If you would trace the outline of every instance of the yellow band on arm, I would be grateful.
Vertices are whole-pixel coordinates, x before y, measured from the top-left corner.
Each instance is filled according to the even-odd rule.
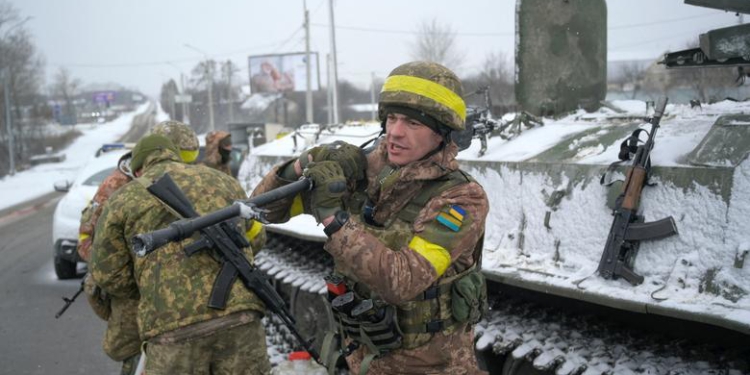
[[[198,150],[182,150],[181,148],[180,153],[180,157],[183,162],[188,164],[192,163],[197,159],[199,152]]]
[[[252,241],[261,231],[263,227],[261,223],[255,220],[251,220],[252,223],[250,227],[246,232],[245,234],[246,238],[248,241]]]
[[[395,75],[387,78],[383,85],[382,92],[405,91],[429,98],[445,106],[453,111],[464,121],[466,117],[466,106],[464,100],[458,95],[444,86],[432,81],[418,77],[401,75]]]
[[[79,242],[83,241],[89,238],[90,236],[89,234],[85,233],[79,233],[79,237],[78,238]]]
[[[430,242],[418,236],[414,236],[408,246],[417,253],[424,257],[435,269],[439,278],[444,273],[450,264],[451,260],[450,254],[446,249],[439,245]]]
[[[299,193],[293,198],[293,202],[290,208],[290,217],[293,217],[301,214],[304,213],[304,208],[303,204],[302,197]]]

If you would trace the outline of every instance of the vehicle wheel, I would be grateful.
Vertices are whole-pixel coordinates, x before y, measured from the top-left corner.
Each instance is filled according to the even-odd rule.
[[[55,272],[59,280],[70,279],[77,277],[77,266],[76,262],[72,262],[61,258],[56,256],[54,259],[54,264]]]

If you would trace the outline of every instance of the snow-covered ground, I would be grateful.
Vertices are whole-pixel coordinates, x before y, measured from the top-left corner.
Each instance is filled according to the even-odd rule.
[[[150,103],[144,103],[134,111],[123,115],[110,122],[90,124],[79,124],[72,127],[84,134],[74,140],[72,144],[58,153],[65,155],[65,160],[58,163],[50,163],[37,165],[11,176],[6,176],[0,180],[0,210],[44,195],[54,191],[54,182],[65,180],[73,181],[80,169],[93,157],[95,153],[103,144],[115,142],[130,129],[133,118],[149,109]]]
[[[642,243],[633,268],[646,279],[642,285],[632,286],[623,280],[604,280],[595,274],[612,221],[611,210],[606,207],[607,188],[599,185],[599,177],[609,164],[617,160],[620,142],[638,126],[638,119],[648,116],[646,104],[641,101],[614,101],[614,105],[625,112],[619,113],[607,108],[591,113],[579,111],[559,119],[544,119],[544,126],[527,129],[511,140],[491,137],[486,155],[479,156],[480,141],[475,140],[470,148],[458,154],[464,168],[486,187],[491,207],[487,222],[483,269],[501,279],[527,287],[644,312],[649,311],[707,322],[750,333],[750,265],[736,267],[735,258],[750,249],[750,236],[745,228],[750,211],[750,164],[742,154],[733,163],[720,161],[717,167],[702,167],[691,164],[688,156],[701,142],[721,115],[750,113],[750,103],[726,101],[693,109],[686,105],[668,105],[652,153],[656,186],[644,188],[641,207],[648,222],[673,216],[680,235]],[[315,125],[303,129],[295,136],[291,135],[255,148],[243,165],[239,178],[250,191],[273,165],[297,155],[309,146],[341,140],[358,145],[380,132],[380,124],[363,124],[316,131]],[[322,229],[308,215],[301,215],[275,228],[298,233],[303,237],[325,239]],[[750,126],[741,120],[736,126]]]

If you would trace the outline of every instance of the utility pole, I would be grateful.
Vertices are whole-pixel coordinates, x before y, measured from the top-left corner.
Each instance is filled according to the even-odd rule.
[[[233,110],[232,89],[232,84],[233,68],[231,60],[227,60],[227,92],[228,112],[229,122],[234,122]]]
[[[182,101],[182,108],[183,116],[182,120],[185,124],[189,125],[190,121],[189,120],[189,115],[188,111],[189,109],[189,105],[186,101]],[[180,72],[181,84],[182,96],[186,95],[185,78],[184,73]]]
[[[330,39],[331,43],[332,65],[332,72],[333,76],[332,89],[333,118],[332,119],[334,124],[339,124],[339,107],[338,92],[337,61],[336,49],[335,34],[335,27],[333,7],[333,0],[329,0],[330,26]]]
[[[333,104],[333,88],[332,90],[333,83],[333,79],[331,73],[331,55],[327,53],[326,58],[326,71],[327,71],[326,75],[328,79],[327,100],[327,106],[328,108],[327,115],[328,124],[333,124],[333,111],[334,113]]]
[[[376,112],[377,112],[375,88],[375,73],[374,70],[371,74],[371,110],[372,120],[376,122]]]
[[[311,71],[310,37],[310,31],[309,12],[306,7],[306,1],[303,2],[304,8],[305,38],[306,58],[306,85],[307,83],[306,92],[306,123],[313,123],[313,110],[312,91],[311,86],[312,82]]]
[[[208,132],[215,130],[214,121],[213,98],[213,72],[212,67],[211,60],[208,55],[203,51],[189,44],[184,44],[184,46],[193,50],[205,56],[205,69],[206,81],[208,85],[208,103],[209,121],[209,125]]]
[[[208,89],[208,99],[209,121],[209,127],[208,132],[214,131],[215,127],[214,123],[213,94],[213,73],[211,65],[211,61],[207,59],[206,62],[206,69]]]
[[[10,68],[5,68],[3,71],[3,79],[5,108],[6,122],[8,137],[9,159],[10,163],[9,168],[9,175],[13,176],[15,173],[14,146],[13,128],[12,125],[11,118],[10,95],[9,91],[10,79]]]

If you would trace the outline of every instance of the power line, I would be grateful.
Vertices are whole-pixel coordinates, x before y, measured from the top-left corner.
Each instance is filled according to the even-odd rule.
[[[608,27],[608,30],[619,30],[646,26],[659,25],[667,23],[671,23],[694,19],[714,17],[720,15],[724,15],[724,13],[714,13],[710,14],[706,14],[693,16],[669,19],[658,21],[647,22],[631,24],[620,25],[616,26]]]
[[[387,34],[397,34],[420,35],[424,32],[413,31],[395,30],[390,30],[370,28],[359,27],[345,26],[337,26],[334,28],[338,29],[358,31],[367,32],[382,33]],[[487,33],[468,33],[456,32],[455,35],[466,36],[513,36],[516,34],[513,32]],[[311,23],[312,26],[329,28],[331,25],[325,24]]]
[[[165,60],[157,61],[153,61],[126,63],[51,63],[48,65],[55,66],[78,68],[132,68],[162,65],[172,63],[181,63],[205,61],[204,57],[192,57],[190,58]],[[251,47],[214,54],[206,55],[211,58],[217,58],[249,53],[255,50],[272,47],[282,46],[289,42],[303,27],[299,27],[286,39],[280,42],[268,43]]]

